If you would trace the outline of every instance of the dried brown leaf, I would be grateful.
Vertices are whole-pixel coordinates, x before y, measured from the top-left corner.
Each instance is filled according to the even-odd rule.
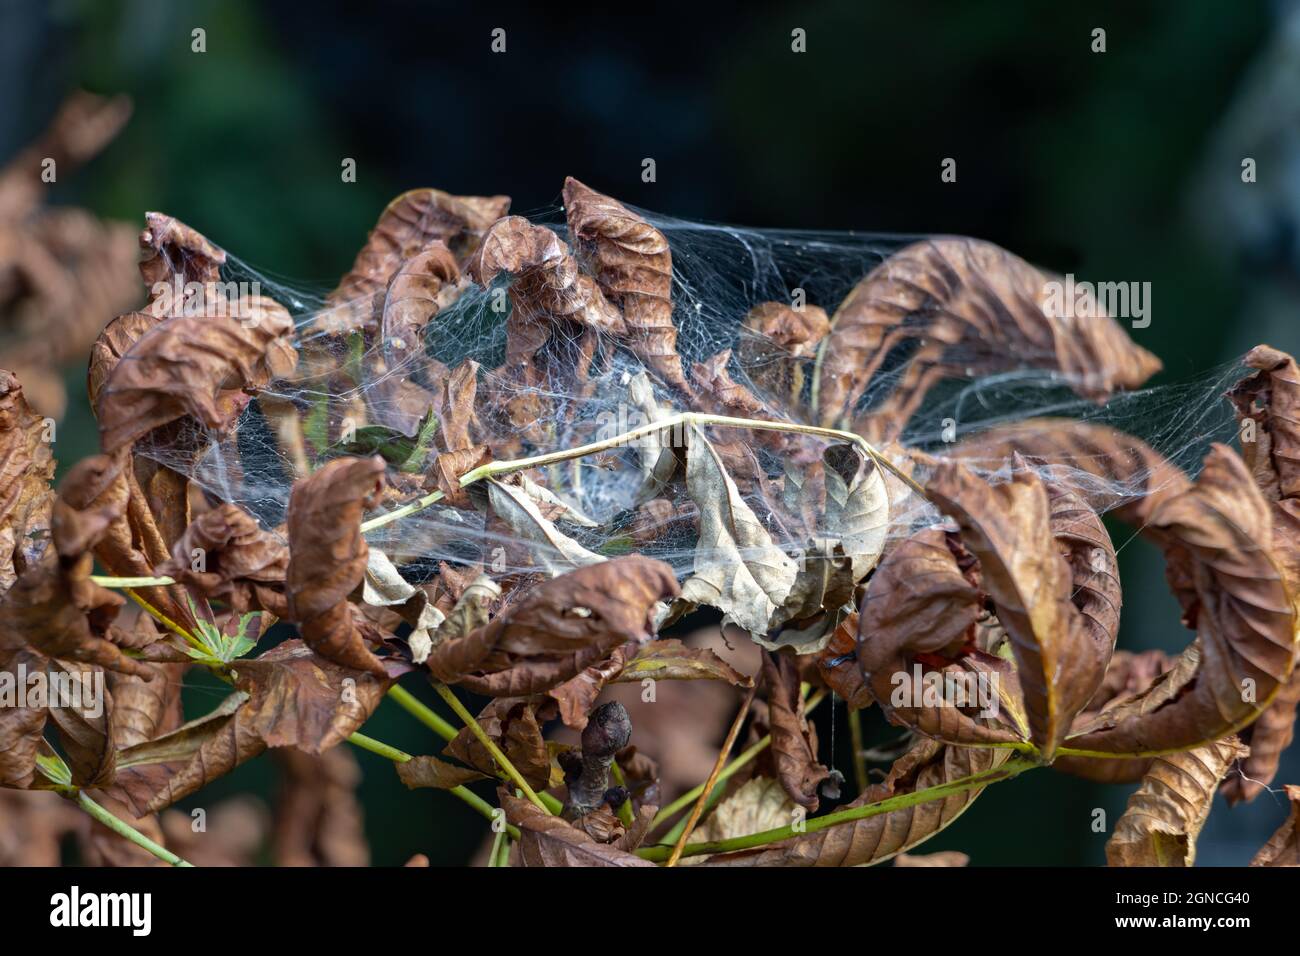
[[[519,698],[499,697],[489,702],[477,719],[480,726],[497,745],[533,789],[546,789],[551,783],[551,758],[542,730],[543,724],[557,715],[554,702],[545,698]],[[503,771],[470,728],[464,728],[447,744],[446,753],[487,775],[495,775]]]
[[[291,343],[294,324],[286,311],[270,299],[253,297],[232,305],[233,315],[182,315],[164,320],[141,335],[103,381],[96,410],[103,449],[110,453],[128,446],[152,430],[189,414],[209,429],[223,431],[230,427],[249,399],[249,393],[292,371],[297,358]]]
[[[599,193],[570,177],[563,187],[563,200],[570,232],[584,257],[588,258],[605,297],[621,309],[627,327],[626,342],[630,350],[667,384],[689,395],[676,345],[677,331],[672,318],[672,252],[662,232],[612,198]]]
[[[36,562],[47,543],[54,495],[50,488],[55,466],[51,448],[53,437],[52,427],[34,413],[25,400],[21,385],[11,373],[0,370],[0,595],[12,585],[20,571]]]
[[[582,669],[628,641],[646,642],[654,630],[655,605],[677,593],[677,583],[669,565],[639,556],[627,556],[589,565],[542,583],[490,622],[466,634],[447,639],[434,648],[426,664],[435,677],[448,683],[463,683],[472,690],[498,696],[540,692],[577,674]],[[517,687],[509,678],[517,671],[526,690]]]
[[[790,655],[765,651],[763,658],[763,679],[766,686],[771,728],[771,748],[780,782],[791,799],[811,812],[816,812],[819,805],[817,787],[831,772],[818,762],[816,732],[805,716],[797,664]]]
[[[1053,277],[990,243],[964,238],[922,240],[903,249],[880,264],[850,292],[831,320],[831,332],[822,342],[813,392],[822,425],[854,419],[857,402],[888,354],[898,345],[915,339],[919,346],[898,386],[854,426],[861,433],[880,442],[898,436],[932,384],[946,377],[980,375],[1025,366],[1056,371],[1077,393],[1100,402],[1118,389],[1137,388],[1162,366],[1152,354],[1132,343],[1117,322],[1104,314],[1077,322],[1053,312],[1049,298]]]
[[[361,515],[374,504],[383,482],[385,464],[380,456],[365,459],[346,458],[333,460],[310,476],[295,483],[290,498],[287,523],[290,553],[286,576],[287,618],[298,623],[305,642],[320,655],[339,664],[383,675],[383,666],[368,648],[358,623],[356,606],[349,603],[348,596],[363,583],[369,552],[360,530]]]
[[[1279,867],[1289,867],[1300,866],[1300,786],[1289,785],[1284,788],[1290,803],[1290,815],[1251,861],[1250,866]]]
[[[205,597],[226,602],[237,611],[264,609],[280,617],[287,613],[283,590],[289,559],[289,549],[280,538],[263,530],[252,516],[233,503],[223,503],[201,515],[191,523],[171,549],[171,560],[160,565],[156,571],[192,587]]]
[[[926,490],[941,510],[957,519],[964,543],[979,560],[983,585],[991,597],[1000,623],[1010,638],[1031,739],[1050,761],[1076,716],[1090,700],[1103,679],[1110,651],[1092,640],[1087,621],[1072,600],[1074,583],[1071,566],[1061,554],[1062,547],[1053,535],[1049,497],[1042,483],[1026,468],[1020,468],[1010,482],[990,486],[959,464],[944,462],[935,471]],[[1089,534],[1106,534],[1098,521],[1089,526]]]
[[[1191,489],[1164,502],[1152,517],[1152,530],[1164,544],[1172,581],[1188,582],[1180,595],[1186,622],[1197,630],[1197,639],[1171,671],[1142,695],[1117,704],[1076,727],[1068,745],[1082,750],[1144,755],[1197,746],[1216,740],[1253,721],[1290,678],[1294,665],[1297,635],[1294,626],[1294,610],[1270,546],[1270,512],[1241,460],[1225,446],[1215,445],[1206,459],[1204,469]]]
[[[962,744],[1022,740],[1012,724],[989,719],[977,690],[997,678],[999,691],[1013,678],[995,657],[982,662],[979,669],[966,655],[973,654],[974,627],[982,615],[984,595],[959,568],[952,538],[939,529],[927,529],[901,541],[890,550],[869,583],[860,614],[857,665],[867,690],[891,721],[939,740]],[[947,694],[939,694],[935,705],[927,706],[920,697],[927,681],[942,689],[945,681],[965,692],[975,690],[966,700],[950,700]],[[1000,711],[997,697],[990,701]]]
[[[1139,789],[1130,799],[1124,814],[1117,822],[1105,848],[1109,866],[1191,866],[1194,862],[1197,838],[1209,813],[1216,788],[1234,761],[1246,754],[1246,748],[1232,737],[1194,749],[1155,758]]]
[[[488,227],[508,211],[510,200],[505,196],[483,197],[461,197],[426,188],[408,191],[397,197],[385,208],[349,271],[327,301],[336,306],[356,300],[366,300],[383,291],[408,261],[425,251],[434,243],[442,243],[462,265],[477,247]]]

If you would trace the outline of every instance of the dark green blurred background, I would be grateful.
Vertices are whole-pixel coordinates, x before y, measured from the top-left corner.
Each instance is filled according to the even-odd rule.
[[[1236,357],[1260,340],[1295,352],[1300,191],[1300,18],[1293,3],[1062,3],[749,3],[743,13],[649,3],[638,17],[575,4],[479,13],[460,3],[0,2],[0,158],[36,135],[69,89],[131,94],[136,112],[123,136],[55,196],[134,223],[149,209],[178,216],[262,272],[325,289],[345,270],[386,200],[412,186],[434,186],[459,194],[509,193],[517,213],[554,207],[566,174],[634,204],[674,216],[765,227],[964,233],[993,240],[1041,265],[1087,278],[1152,282],[1153,322],[1133,337],[1165,360],[1165,378],[1181,378]],[[965,849],[976,863],[1098,864],[1106,836],[1090,830],[1094,806],[1118,816],[1129,792],[1040,771],[990,789],[959,822],[925,847]],[[441,793],[404,791],[384,761],[363,753],[365,803],[376,863],[395,863],[420,850],[437,862],[464,861],[484,832],[481,819]],[[1122,552],[1126,604],[1122,646],[1179,649],[1187,642],[1152,549],[1136,542]],[[1199,847],[1202,864],[1245,863],[1285,814],[1281,802],[1267,793],[1247,808],[1217,807]],[[65,463],[95,447],[77,368],[69,373],[72,407],[58,444]],[[409,751],[430,752],[427,734],[404,714],[383,707],[366,731]],[[259,760],[213,787],[211,795],[271,786],[272,772]],[[1239,165],[1246,155],[1258,160],[1259,182],[1242,184]],[[941,158],[958,159],[958,183],[940,183]],[[490,30],[507,29],[507,55],[490,53]],[[1300,759],[1292,755],[1277,782],[1300,782]],[[340,182],[341,158],[357,159],[357,183]],[[642,157],[657,159],[657,183],[640,181]],[[190,52],[190,30],[206,29],[207,53]],[[807,54],[791,54],[794,27],[807,30]],[[1107,52],[1090,52],[1094,27],[1106,29]],[[841,707],[839,766],[848,766]]]

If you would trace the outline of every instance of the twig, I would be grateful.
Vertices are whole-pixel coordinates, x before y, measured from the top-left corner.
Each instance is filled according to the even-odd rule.
[[[555,452],[518,459],[488,462],[465,473],[459,480],[460,487],[465,487],[481,480],[595,454],[630,444],[642,438],[668,430],[694,425],[741,428],[802,434],[852,443],[860,448],[878,464],[887,469],[922,497],[926,497],[925,491],[917,482],[882,455],[864,438],[854,432],[797,423],[740,418],[691,412],[684,412],[630,430],[606,439]],[[440,490],[362,522],[360,527],[364,534],[427,508],[444,497]]]
[[[105,587],[128,589],[148,587],[156,587],[173,585],[177,583],[172,577],[119,577],[107,575],[91,575],[90,580],[96,584]]]
[[[739,755],[722,770],[713,789],[718,790],[720,785],[745,766],[771,744],[771,734],[764,736]],[[697,799],[701,793],[705,792],[705,784],[701,783],[684,794],[660,810],[656,815],[652,823],[652,829],[656,828]],[[808,701],[804,714],[810,714],[827,696],[825,691],[820,691]],[[675,828],[664,842],[672,842],[680,828]],[[716,796],[710,793],[710,802]]]
[[[703,811],[707,798],[719,776],[749,711],[756,694],[758,683],[756,680],[750,688],[740,709],[728,732],[712,770],[672,851],[667,863],[670,868],[675,866],[681,857],[687,842]]]
[[[491,738],[482,728],[474,717],[455,695],[448,686],[440,681],[434,681],[433,685],[435,690],[448,704],[488,751],[498,765],[533,804],[549,815],[551,811]]]

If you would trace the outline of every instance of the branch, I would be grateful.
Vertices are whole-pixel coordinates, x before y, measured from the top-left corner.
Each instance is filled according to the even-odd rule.
[[[481,480],[592,455],[630,444],[642,438],[668,430],[694,425],[707,425],[804,434],[847,442],[858,446],[879,465],[887,469],[922,497],[927,497],[920,485],[877,451],[865,438],[849,431],[795,423],[731,417],[691,412],[684,412],[630,430],[606,439],[555,452],[518,459],[489,462],[465,473],[459,480],[460,487],[465,487]],[[363,522],[360,527],[363,533],[371,531],[423,510],[445,497],[441,491],[435,491],[396,509]]]

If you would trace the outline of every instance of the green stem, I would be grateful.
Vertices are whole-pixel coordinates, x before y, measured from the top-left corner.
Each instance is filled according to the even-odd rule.
[[[348,737],[349,742],[360,748],[397,763],[403,763],[413,759],[411,755],[382,742],[357,732]],[[496,808],[464,786],[457,786],[447,789],[490,821],[496,821]],[[507,829],[516,840],[519,835],[517,828],[508,825]]]
[[[356,732],[348,738],[349,742],[360,748],[395,762],[403,763],[413,759],[410,754],[360,733]]]
[[[449,741],[457,735],[457,729],[400,685],[394,684],[386,694],[390,698],[445,740]]]
[[[103,587],[128,589],[137,588],[168,586],[177,583],[172,577],[120,577],[104,575],[91,575],[90,580]]]
[[[551,810],[545,804],[488,734],[484,731],[477,721],[449,687],[440,681],[433,681],[434,689],[453,710],[487,750],[499,767],[533,804],[547,814],[551,814]]]
[[[508,866],[509,849],[508,836],[505,830],[500,830],[495,835],[489,857],[489,867],[504,867]]]
[[[1042,763],[1026,758],[1014,758],[997,768],[954,780],[947,783],[857,807],[848,808],[803,822],[797,830],[794,824],[744,836],[719,841],[691,844],[685,847],[683,855],[715,854],[753,848],[807,833],[817,832],[838,825],[941,799],[973,789],[981,788],[993,782],[1011,778]],[[673,851],[670,846],[654,846],[637,850],[637,856],[656,862],[667,860]]]
[[[80,807],[96,820],[125,839],[147,851],[159,859],[176,867],[193,867],[193,865],[155,842],[113,814],[82,792],[78,792],[76,801]]]

